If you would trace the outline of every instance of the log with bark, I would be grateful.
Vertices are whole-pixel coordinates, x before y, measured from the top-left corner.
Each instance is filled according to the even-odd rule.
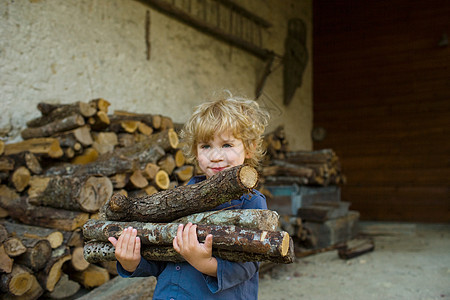
[[[277,263],[287,264],[292,263],[295,259],[294,248],[292,239],[290,237],[288,251],[285,256],[276,255],[272,255],[265,253],[256,253],[232,250],[221,249],[213,248],[213,256],[234,262],[242,262],[257,261],[261,262],[266,261]],[[115,261],[115,247],[109,242],[87,241],[84,247],[84,253],[86,260],[92,263],[97,263],[105,261]],[[172,248],[174,247],[166,246],[141,245],[141,253],[142,257],[148,260],[159,261],[181,262],[185,259]]]
[[[24,294],[31,289],[32,285],[33,278],[34,276],[29,269],[25,267],[18,264],[14,264],[11,272],[0,275],[0,289],[2,292],[11,294],[15,296],[20,296]]]
[[[116,276],[108,282],[84,295],[76,300],[112,300],[110,299],[119,300],[130,300],[137,299],[135,300],[152,299],[156,284],[156,278],[152,276],[150,277],[124,278],[120,276]]]
[[[160,115],[144,114],[135,113],[118,110],[115,110],[113,115],[109,115],[109,117],[112,122],[123,121],[139,121],[153,128],[154,129],[159,129],[161,125],[161,119],[162,119]]]
[[[114,194],[100,210],[105,219],[110,220],[124,221],[157,222],[169,222],[181,217],[211,209],[223,203],[239,198],[244,194],[249,192],[256,187],[258,180],[258,174],[256,170],[249,166],[240,165],[232,168],[227,169],[199,183],[187,186],[181,186],[174,189],[167,190],[148,196],[131,199],[119,194]]]
[[[78,114],[74,114],[63,119],[59,119],[47,124],[40,127],[28,127],[21,131],[21,135],[23,139],[27,139],[43,137],[48,137],[60,132],[71,130],[84,125],[85,121],[83,117]]]
[[[29,202],[34,205],[48,206],[56,208],[61,208],[69,210],[89,212],[97,212],[111,196],[113,192],[113,187],[111,182],[108,177],[100,176],[85,176],[81,177],[71,176],[53,176],[51,177],[34,177],[31,182],[31,186],[28,192],[29,198]]]
[[[20,238],[12,236],[8,238],[3,242],[4,249],[8,256],[13,258],[14,257],[20,256],[21,254],[25,253],[27,249]]]
[[[26,248],[26,252],[15,258],[15,263],[20,264],[29,268],[35,272],[43,268],[47,262],[51,255],[52,251],[51,245],[48,241],[44,239],[22,238],[21,240],[23,244]]]
[[[37,275],[37,278],[43,288],[48,291],[53,291],[55,287],[62,275],[62,267],[65,262],[71,259],[70,248],[64,245],[53,250],[50,257],[45,266]]]
[[[81,246],[77,247],[73,247],[71,250],[71,254],[70,267],[72,270],[79,271],[83,271],[89,267],[90,263],[85,260],[84,255],[84,248]]]
[[[232,210],[223,210],[203,212],[187,216],[174,220],[173,223],[177,223],[186,224],[190,222],[194,224],[217,225],[232,225],[248,229],[275,231],[278,229],[279,216],[276,211],[264,209],[234,209]]]
[[[95,265],[91,264],[87,269],[79,272],[74,272],[71,274],[71,278],[85,287],[89,289],[100,286],[108,281],[109,281],[110,277],[109,273],[105,268]]]
[[[53,291],[51,292],[47,292],[45,295],[46,298],[53,299],[67,299],[75,295],[80,289],[80,284],[72,280],[70,280],[68,275],[63,273],[61,277],[55,286]]]
[[[44,292],[44,290],[39,283],[36,277],[34,275],[30,277],[31,285],[29,289],[23,294],[19,296],[10,294],[10,293],[3,295],[2,300],[36,300],[40,298]]]
[[[7,239],[9,234],[7,230],[3,224],[0,224],[0,243],[2,243]]]
[[[7,155],[15,154],[28,151],[35,154],[42,155],[46,155],[52,158],[58,158],[63,156],[63,151],[59,143],[58,139],[54,138],[31,138],[33,139],[28,139],[24,141],[15,143],[7,144],[5,146],[4,154]]]
[[[61,146],[64,147],[69,147],[74,148],[77,143],[85,147],[93,144],[93,140],[89,126],[85,125],[72,130],[61,132],[57,134],[53,135],[53,137],[58,139]]]
[[[113,132],[101,132],[97,133],[93,134],[94,141],[92,145],[94,149],[96,149],[100,155],[103,154],[110,152],[113,152],[117,144],[118,146],[118,139],[117,135]]]
[[[231,225],[248,229],[257,230],[276,231],[279,217],[277,212],[265,209],[235,209],[233,210],[225,210],[211,211],[194,214],[177,219],[172,223],[185,224],[189,222],[196,224],[211,225]],[[119,226],[124,229],[125,224],[132,224],[130,223],[96,220],[90,220],[85,225],[83,229],[100,224],[115,224],[112,226]],[[148,223],[134,222],[139,227],[145,226]],[[85,238],[94,239],[95,237],[84,236]]]
[[[18,153],[5,156],[0,158],[0,170],[6,170],[10,171],[18,168],[22,166],[26,167],[31,173],[36,174],[42,174],[42,168],[38,157],[34,154],[28,151]]]
[[[53,249],[58,247],[62,244],[64,239],[63,234],[61,231],[54,229],[36,226],[32,226],[14,222],[4,221],[0,221],[0,224],[5,227],[8,233],[16,237],[23,237],[39,239],[44,239],[48,240],[50,244]]]
[[[74,165],[56,166],[48,169],[45,173],[47,176],[58,175],[74,175],[78,176],[85,175],[93,175],[100,174],[104,176],[110,176],[119,173],[123,173],[138,169],[145,166],[148,163],[156,163],[159,159],[165,155],[164,149],[157,145],[148,145],[148,147],[142,147],[138,143],[128,148],[123,148],[112,153],[106,153],[100,156],[93,162],[81,165]]]
[[[36,206],[29,203],[27,198],[23,197],[16,198],[12,201],[8,203],[3,202],[0,196],[0,205],[8,210],[9,214],[13,219],[28,225],[33,225],[58,229],[66,231],[73,231],[76,229],[81,227],[89,218],[89,214],[84,212],[79,212],[42,206]]]
[[[77,102],[69,104],[52,104],[43,102],[38,104],[37,108],[42,112],[42,116],[31,120],[26,123],[28,127],[40,127],[48,124],[57,120],[60,120],[76,114],[80,115],[84,117],[90,117],[94,115],[97,111],[96,103],[92,102],[87,103],[85,102]]]
[[[12,270],[13,264],[13,260],[6,252],[3,243],[0,243],[0,273],[10,273]]]
[[[10,182],[11,180],[12,184],[18,192],[22,192],[28,185],[30,181],[31,177],[31,173],[30,172],[26,167],[22,166],[18,168],[14,170],[14,171],[10,177]]]
[[[294,176],[310,178],[310,177],[315,176],[314,170],[313,169],[294,164],[290,163],[280,160],[271,160],[271,166],[264,166],[262,169],[262,176],[275,176],[279,175],[290,176]]]
[[[283,257],[287,255],[289,247],[289,234],[281,231],[274,231],[247,229],[231,225],[207,225],[199,224],[197,227],[197,235],[200,242],[203,242],[208,234],[213,234],[213,248],[235,251],[255,253],[263,254],[271,256],[278,256]],[[172,245],[173,239],[177,236],[178,223],[169,223],[165,224],[159,223],[122,222],[95,220],[89,220],[83,227],[83,234],[86,240],[94,240],[107,242],[109,237],[119,237],[125,228],[132,227],[136,229],[142,244],[167,246]]]

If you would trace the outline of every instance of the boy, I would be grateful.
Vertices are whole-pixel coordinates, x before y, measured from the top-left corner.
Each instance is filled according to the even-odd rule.
[[[118,272],[122,277],[155,276],[158,280],[153,299],[257,299],[258,291],[258,274],[259,262],[247,262],[243,263],[231,262],[212,256],[212,236],[208,235],[203,243],[197,242],[196,225],[190,223],[178,227],[177,235],[173,241],[173,247],[187,261],[180,263],[147,261],[140,256],[140,240],[135,229],[127,228],[118,239],[108,238],[115,247],[115,254],[118,261]],[[262,143],[262,136],[269,117],[254,100],[231,98],[205,103],[197,107],[185,126],[181,135],[188,146],[185,150],[187,157],[193,159],[205,175],[193,177],[188,184],[195,184],[220,172],[225,169],[243,164],[247,164],[256,167],[263,154]],[[267,209],[265,197],[254,189],[252,193],[246,195],[219,206],[214,209]]]

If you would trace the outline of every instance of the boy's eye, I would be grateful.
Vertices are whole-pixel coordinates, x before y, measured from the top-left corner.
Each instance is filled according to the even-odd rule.
[[[203,149],[209,149],[210,147],[210,145],[204,144],[205,145],[201,145],[200,148]]]
[[[226,148],[232,147],[232,145],[227,143],[228,144],[224,144],[223,147]]]

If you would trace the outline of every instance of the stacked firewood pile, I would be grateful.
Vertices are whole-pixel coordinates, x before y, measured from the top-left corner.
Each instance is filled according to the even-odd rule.
[[[349,210],[350,203],[340,200],[340,185],[345,183],[346,179],[342,173],[339,158],[332,149],[325,149],[314,151],[290,151],[282,125],[270,133],[266,134],[264,141],[267,149],[267,154],[260,170],[263,180],[262,192],[266,195],[269,209],[274,209],[280,213],[280,227],[293,237],[296,251],[296,257],[300,257],[336,247],[354,236],[359,213]]]
[[[290,151],[288,143],[286,139],[283,126],[279,126],[276,130],[266,135],[264,141],[267,151],[267,155],[261,170],[262,177],[266,183],[276,185],[292,184],[325,186],[332,185],[336,185],[345,183],[345,177],[342,173],[339,159],[335,152],[331,149],[326,149],[315,151]]]
[[[88,220],[98,218],[99,210],[114,193],[134,197],[153,194],[185,183],[196,171],[193,165],[187,164],[179,146],[178,137],[171,119],[165,116],[117,111],[108,115],[109,102],[103,99],[96,99],[91,101],[57,105],[44,103],[38,105],[41,116],[28,122],[21,134],[24,141],[12,143],[0,143],[0,289],[7,299],[21,296],[27,299],[35,299],[44,294],[49,298],[62,298],[72,296],[80,287],[91,288],[101,285],[116,274],[114,262],[89,263],[84,259],[82,227]]]

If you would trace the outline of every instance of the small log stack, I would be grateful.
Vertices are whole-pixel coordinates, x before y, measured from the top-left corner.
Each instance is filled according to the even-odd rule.
[[[82,227],[89,219],[98,218],[99,210],[112,195],[119,192],[125,196],[141,196],[153,194],[177,186],[182,186],[196,173],[195,166],[187,163],[179,147],[178,135],[174,130],[174,124],[169,117],[153,114],[142,114],[120,111],[108,114],[109,101],[100,98],[89,101],[66,104],[39,103],[37,107],[42,115],[27,122],[27,127],[21,133],[23,141],[11,143],[0,141],[0,290],[9,298],[37,299],[43,295],[52,299],[70,297],[81,288],[93,288],[102,284],[118,274],[111,262],[88,263],[84,258]]]
[[[255,188],[258,182],[258,175],[256,170],[249,166],[241,165],[223,171],[199,183],[159,192],[153,195],[136,198],[128,198],[120,194],[115,195],[107,201],[101,211],[106,220],[89,220],[83,227],[84,238],[89,241],[85,246],[85,258],[91,262],[107,261],[114,260],[114,248],[107,240],[109,236],[119,237],[125,228],[130,226],[136,229],[143,245],[142,255],[150,260],[179,261],[183,259],[172,249],[171,245],[177,233],[178,225],[196,221],[197,227],[197,234],[200,242],[204,240],[208,234],[213,234],[213,250],[216,255],[232,261],[271,261],[281,263],[293,263],[293,245],[287,232],[274,230],[278,225],[278,216],[275,212],[268,210],[232,210],[205,212],[221,204],[240,197]]]
[[[289,150],[288,143],[286,139],[283,126],[279,126],[276,130],[265,135],[264,143],[267,148],[267,154],[260,171],[265,182],[272,185],[281,185],[292,184],[318,186],[323,186],[345,184],[346,178],[342,173],[339,159],[335,152],[331,149],[325,149],[314,151],[293,151]]]
[[[267,154],[259,171],[262,176],[263,186],[261,190],[267,197],[269,209],[278,209],[280,214],[280,228],[289,233],[295,242],[296,257],[302,257],[323,251],[327,249],[335,249],[335,245],[355,237],[355,229],[359,216],[358,212],[348,210],[350,203],[340,201],[340,194],[339,185],[345,184],[346,179],[342,172],[339,158],[332,149],[325,149],[313,151],[290,151],[283,126],[279,126],[272,132],[265,135],[264,142],[267,148]]]

